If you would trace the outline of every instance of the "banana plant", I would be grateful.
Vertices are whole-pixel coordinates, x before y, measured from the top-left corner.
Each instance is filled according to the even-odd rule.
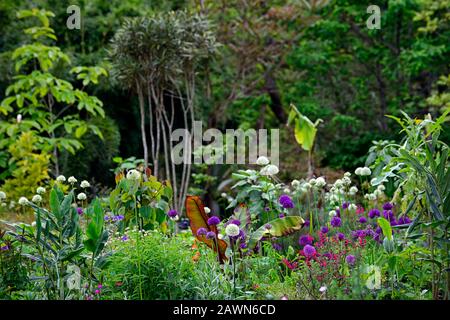
[[[294,132],[295,138],[297,142],[304,150],[308,152],[308,177],[312,179],[313,173],[313,152],[317,130],[318,125],[324,120],[318,119],[313,123],[309,118],[304,115],[297,109],[295,105],[291,104],[291,110],[289,114],[287,125],[289,126],[291,123],[295,123]]]

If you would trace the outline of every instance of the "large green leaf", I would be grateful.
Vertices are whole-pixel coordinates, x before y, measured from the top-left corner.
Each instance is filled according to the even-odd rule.
[[[275,219],[269,222],[272,228],[267,228],[266,225],[261,227],[251,234],[248,244],[248,248],[252,249],[256,246],[257,242],[261,240],[261,238],[266,237],[279,237],[288,235],[292,233],[301,229],[304,224],[304,220],[299,216],[287,216],[287,217]]]
[[[306,117],[302,115],[299,115],[295,123],[295,129],[294,129],[296,141],[301,145],[304,150],[308,151],[312,149],[314,142],[317,130],[313,123]]]

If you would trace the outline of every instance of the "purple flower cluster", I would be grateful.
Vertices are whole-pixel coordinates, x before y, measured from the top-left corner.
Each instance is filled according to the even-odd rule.
[[[287,209],[295,207],[294,206],[294,204],[292,200],[289,196],[284,194],[285,195],[281,195],[279,199],[279,203],[281,204],[283,208]]]
[[[105,221],[116,222],[124,220],[124,216],[122,215],[117,215],[113,216],[105,216],[104,219]]]
[[[332,226],[336,228],[341,226],[342,222],[340,217],[336,216],[334,216],[331,220],[330,222],[331,226]]]
[[[76,208],[78,215],[82,215],[83,213],[83,209],[81,207],[77,207],[77,210]]]
[[[324,226],[323,225],[320,229],[320,232],[324,234],[328,233],[329,229],[328,227]]]
[[[359,221],[362,225],[363,224],[367,223],[367,219],[363,216],[362,215],[359,219]]]
[[[376,209],[371,209],[369,212],[368,216],[370,217],[368,218],[374,219],[376,217],[380,217],[380,212],[379,210],[375,208]]]
[[[410,224],[411,222],[410,218],[407,216],[401,216],[398,220],[398,224],[401,225],[406,224]]]
[[[198,237],[205,236],[207,233],[208,232],[206,228],[201,227],[201,228],[198,229],[196,234],[197,234]]]
[[[303,248],[303,252],[305,256],[305,257],[310,258],[312,258],[316,253],[316,248],[315,250],[314,246],[307,244],[309,245],[307,245]]]
[[[301,237],[300,235],[299,242],[300,246],[304,247],[305,246],[307,245],[311,245],[313,241],[313,237],[309,235],[302,235]]]
[[[216,234],[214,232],[210,231],[211,232],[207,232],[206,237],[208,240],[211,240],[216,238]]]
[[[353,255],[347,255],[345,261],[346,259],[347,265],[348,263],[351,267],[352,266],[354,265],[356,261],[356,257]]]
[[[178,216],[178,212],[177,211],[172,209],[173,210],[170,210],[167,214],[169,218],[174,218]]]
[[[345,239],[345,235],[344,234],[339,232],[338,234],[337,232],[337,236],[338,240],[343,241]]]
[[[208,225],[211,226],[218,225],[220,223],[220,219],[216,216],[213,216],[209,218],[207,222]]]

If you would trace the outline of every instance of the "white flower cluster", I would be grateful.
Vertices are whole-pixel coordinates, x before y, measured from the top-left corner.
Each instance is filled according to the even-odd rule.
[[[127,179],[130,180],[140,180],[141,176],[141,173],[137,170],[134,169],[129,171],[128,172],[126,176]]]
[[[270,164],[264,167],[260,170],[260,174],[266,176],[272,176],[278,174],[279,170],[279,169],[276,165]]]
[[[1,207],[6,207],[6,202],[3,201],[5,201],[7,197],[5,192],[1,191],[0,192],[0,203]]]
[[[231,237],[235,237],[239,235],[240,231],[239,226],[238,226],[235,224],[228,224],[226,228],[225,227],[225,232],[227,236]]]
[[[370,176],[372,173],[370,169],[371,168],[365,167],[359,167],[355,170],[355,174],[359,176]]]
[[[385,186],[381,184],[377,187],[377,188],[373,193],[369,193],[364,196],[365,198],[365,199],[374,201],[383,197],[384,196]]]
[[[313,189],[319,190],[325,187],[327,184],[324,178],[325,177],[320,177],[316,178],[313,178],[308,181],[304,181],[294,180],[291,183],[291,185],[294,189],[304,193],[308,192]]]

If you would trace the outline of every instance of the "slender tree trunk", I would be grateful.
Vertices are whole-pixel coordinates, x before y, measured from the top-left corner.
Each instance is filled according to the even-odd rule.
[[[144,154],[144,165],[146,169],[148,166],[148,150],[146,134],[145,125],[145,105],[143,91],[140,85],[138,80],[136,80],[137,89],[138,93],[139,100],[140,116],[140,125],[142,141]]]

